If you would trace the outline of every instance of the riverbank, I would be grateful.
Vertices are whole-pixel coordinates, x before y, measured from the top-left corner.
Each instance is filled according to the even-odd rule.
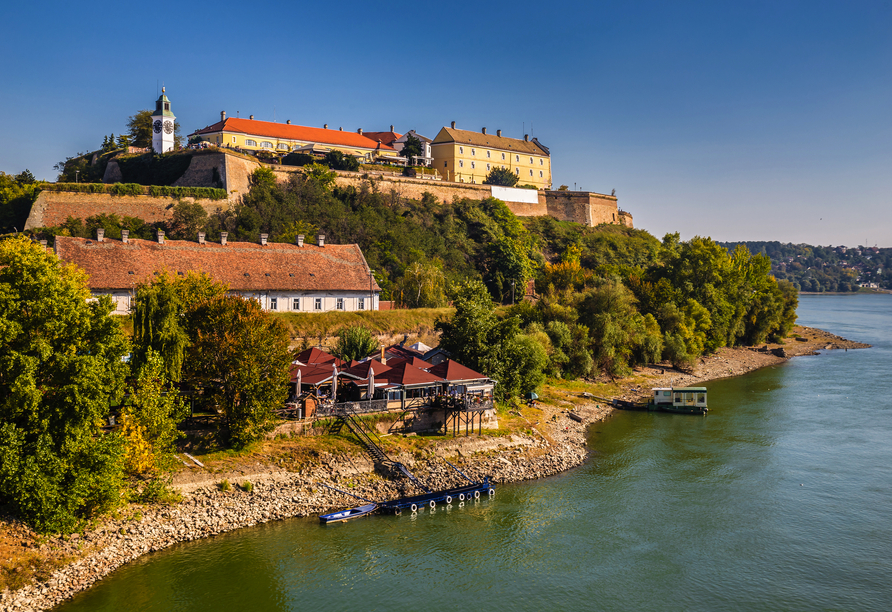
[[[355,499],[319,486],[322,481],[370,499],[386,499],[409,493],[406,480],[396,482],[380,477],[364,454],[322,452],[310,460],[286,469],[267,461],[190,470],[190,478],[179,481],[184,501],[174,506],[129,506],[127,515],[112,519],[70,538],[54,538],[41,542],[20,525],[9,524],[0,554],[19,546],[19,552],[63,563],[72,558],[79,559],[56,571],[36,575],[37,582],[16,591],[0,593],[0,606],[5,610],[46,610],[86,588],[120,566],[145,554],[176,544],[274,520],[316,515],[332,508],[355,505]],[[609,406],[590,402],[574,408],[582,423],[569,418],[566,409],[585,401],[567,394],[566,399],[509,415],[517,426],[515,432],[500,438],[486,435],[443,440],[414,451],[397,455],[419,478],[435,488],[457,486],[463,479],[443,461],[447,458],[475,480],[489,475],[497,484],[550,476],[580,465],[587,458],[586,427],[611,415]],[[646,394],[651,386],[687,385],[744,373],[781,362],[795,355],[813,354],[822,349],[867,347],[816,329],[798,327],[793,331],[804,340],[789,339],[784,346],[770,345],[749,349],[724,349],[698,361],[692,373],[681,373],[667,366],[643,367],[618,384],[618,397],[634,399]],[[234,485],[226,492],[219,486],[224,480]],[[769,352],[783,347],[785,357]],[[237,486],[250,481],[250,488]]]

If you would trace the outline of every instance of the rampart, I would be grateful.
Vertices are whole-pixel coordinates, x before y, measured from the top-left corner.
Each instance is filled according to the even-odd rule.
[[[70,217],[81,219],[100,214],[114,214],[120,217],[129,216],[141,219],[148,223],[155,223],[169,219],[172,214],[172,210],[179,200],[172,197],[157,197],[144,195],[122,196],[107,194],[99,194],[68,192],[41,191],[32,207],[24,229],[31,230],[42,227],[49,227],[61,225]],[[186,197],[182,201],[197,201],[209,214],[221,207],[229,207],[227,200],[198,200]]]

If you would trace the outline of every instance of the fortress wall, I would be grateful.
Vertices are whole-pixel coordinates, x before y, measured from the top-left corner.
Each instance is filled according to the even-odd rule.
[[[129,196],[119,196],[108,194],[90,194],[86,193],[41,191],[34,204],[24,229],[35,229],[41,227],[58,226],[65,222],[69,216],[74,218],[85,219],[96,214],[114,214],[120,217],[130,216],[139,218],[149,223],[164,221],[171,217],[173,207],[180,200],[170,197],[156,197],[143,195]],[[226,201],[219,201],[189,198],[182,198],[183,201],[196,201],[210,214],[220,207],[229,205]]]
[[[224,178],[225,172],[226,157],[230,157],[223,154],[207,154],[203,155],[193,155],[189,166],[182,176],[178,180],[173,183],[173,186],[194,187],[220,186],[217,181],[222,181],[225,186]],[[216,180],[215,179],[215,169],[216,171]]]

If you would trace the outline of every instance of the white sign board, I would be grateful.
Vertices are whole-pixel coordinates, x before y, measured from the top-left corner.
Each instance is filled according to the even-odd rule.
[[[503,201],[523,203],[538,204],[538,191],[533,189],[512,188],[500,186],[491,186],[492,196]]]

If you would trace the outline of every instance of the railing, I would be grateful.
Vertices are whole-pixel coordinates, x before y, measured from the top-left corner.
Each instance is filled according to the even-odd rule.
[[[446,396],[438,398],[437,407],[455,411],[468,412],[477,412],[494,409],[493,398],[474,396]]]
[[[316,415],[321,416],[337,416],[345,412],[356,414],[362,414],[388,411],[388,400],[381,400],[370,400],[350,402],[320,404],[316,410]]]

